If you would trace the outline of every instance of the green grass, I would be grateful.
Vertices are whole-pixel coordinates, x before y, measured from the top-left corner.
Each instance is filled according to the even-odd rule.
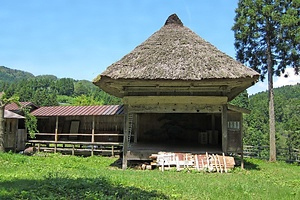
[[[238,167],[232,172],[227,174],[211,173],[185,172],[168,171],[162,172],[158,170],[144,171],[131,169],[124,171],[114,166],[117,158],[101,157],[97,156],[89,157],[63,156],[59,154],[40,154],[40,156],[27,156],[16,154],[4,153],[0,153],[0,199],[94,199],[274,199],[300,199],[300,168],[298,165],[286,164],[281,162],[273,163],[269,163],[261,160],[251,159],[246,159],[246,170],[242,170]]]

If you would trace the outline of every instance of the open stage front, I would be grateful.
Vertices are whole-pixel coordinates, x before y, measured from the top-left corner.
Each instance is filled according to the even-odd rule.
[[[200,144],[178,143],[131,143],[127,153],[127,160],[152,160],[148,157],[152,154],[156,154],[159,152],[167,152],[182,153],[203,154],[207,152],[211,154],[222,154],[222,150],[220,146],[206,145]]]

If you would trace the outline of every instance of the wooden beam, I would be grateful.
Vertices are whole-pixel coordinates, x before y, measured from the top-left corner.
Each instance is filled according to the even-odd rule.
[[[256,77],[250,78],[225,79],[214,79],[192,80],[155,80],[133,79],[112,79],[108,77],[103,77],[102,76],[101,81],[94,83],[97,85],[103,84],[104,83],[108,86],[114,86],[115,88],[119,87],[132,86],[157,86],[161,87],[166,86],[196,86],[194,87],[201,86],[216,86],[214,85],[221,86],[223,85],[228,86],[233,86],[233,87],[242,85],[246,83],[250,83],[255,82],[258,78],[259,76]]]
[[[228,122],[227,109],[227,105],[223,105],[222,108],[222,151],[225,153],[227,153],[228,145]]]
[[[198,87],[198,86],[202,87],[209,86],[207,87],[216,86],[228,86],[228,89],[238,88],[244,85],[248,85],[248,87],[257,81],[259,75],[255,76],[246,78],[228,79],[218,79],[220,78],[214,79],[192,80],[154,80],[132,79],[113,79],[109,77],[105,76],[101,76],[94,84],[95,84],[105,91],[118,97],[124,97],[128,93],[123,90],[127,87],[140,87],[151,86],[155,87],[157,86],[161,87],[168,86],[172,87],[173,86],[191,86]],[[234,94],[229,96],[233,99],[236,94],[234,91]]]
[[[155,92],[159,96],[160,93],[178,93],[187,92],[191,93],[200,92],[219,92],[226,93],[230,92],[231,88],[228,86],[221,86],[215,85],[217,86],[200,86],[196,87],[192,86],[165,86],[161,87],[157,86],[128,86],[124,87],[124,91],[125,89],[127,93],[133,92],[134,93],[145,93],[149,92],[153,93]]]
[[[162,104],[164,105],[158,104],[160,105],[128,105],[129,109],[131,109],[127,112],[134,113],[221,113],[222,111],[222,105],[204,105],[176,104]]]
[[[228,98],[224,96],[127,96],[123,98],[123,100],[124,104],[131,105],[141,105],[158,104],[156,105],[163,104],[185,104],[190,105],[188,104],[203,105],[214,105],[227,104],[227,102]]]

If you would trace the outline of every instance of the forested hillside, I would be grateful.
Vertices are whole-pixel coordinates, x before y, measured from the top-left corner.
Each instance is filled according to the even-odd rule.
[[[14,82],[19,80],[33,78],[34,76],[34,75],[28,72],[25,72],[20,70],[12,69],[2,66],[0,66],[0,86],[5,84]]]
[[[29,101],[41,106],[64,105],[93,105],[116,104],[120,104],[121,100],[108,94],[104,92],[94,85],[89,81],[85,80],[76,80],[69,78],[57,78],[56,76],[50,75],[35,76],[29,73],[18,70],[14,70],[4,67],[0,67],[0,75],[1,79],[0,84],[0,91],[4,91],[9,97],[15,95],[20,97],[20,101]]]
[[[277,148],[300,149],[300,84],[292,86],[286,86],[279,88],[275,88],[274,92],[275,94],[275,106],[276,128],[276,142]],[[261,146],[269,144],[269,129],[268,122],[269,124],[268,105],[268,92],[262,92],[249,97],[249,109],[251,110],[251,114],[245,115],[244,120],[244,143],[251,145],[257,145]]]

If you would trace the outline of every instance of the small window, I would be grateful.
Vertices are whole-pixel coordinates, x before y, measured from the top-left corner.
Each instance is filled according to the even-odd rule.
[[[228,121],[228,129],[239,130],[240,130],[240,121]]]

